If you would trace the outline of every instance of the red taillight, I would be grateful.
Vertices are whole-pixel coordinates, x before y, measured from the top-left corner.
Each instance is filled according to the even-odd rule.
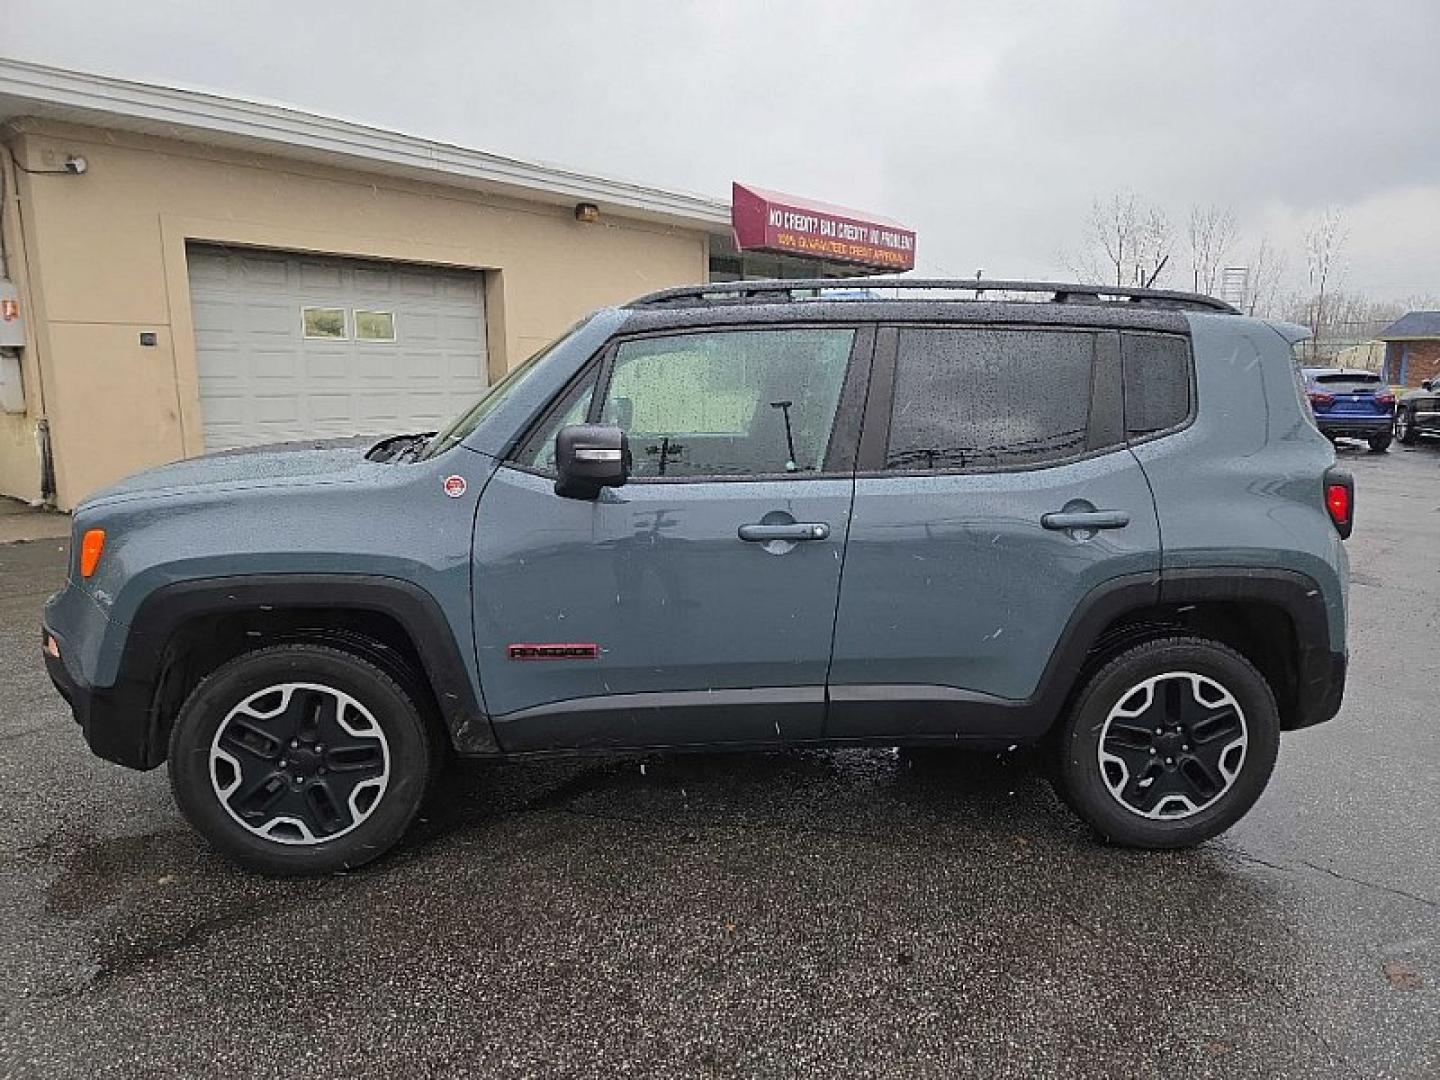
[[[1350,492],[1343,484],[1332,484],[1328,487],[1326,500],[1328,509],[1333,520],[1339,525],[1348,524],[1350,517]]]
[[[1334,402],[1334,396],[1330,393],[1318,392],[1310,392],[1308,396],[1312,405],[1331,406]]]
[[[1377,404],[1385,406],[1390,406],[1394,404],[1396,400],[1394,393],[1385,392],[1376,395],[1374,400]]]
[[[1332,468],[1326,472],[1324,487],[1324,498],[1326,510],[1342,539],[1349,537],[1353,528],[1354,504],[1354,486],[1352,477],[1348,473]]]

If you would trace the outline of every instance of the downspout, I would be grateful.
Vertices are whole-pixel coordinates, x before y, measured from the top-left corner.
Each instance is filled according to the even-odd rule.
[[[5,228],[5,215],[6,196],[9,188],[8,173],[5,168],[0,168],[0,279],[8,280],[10,276],[9,269],[9,247],[6,239]]]
[[[0,159],[0,261],[0,276],[8,276],[12,253],[9,241],[3,234],[6,200],[13,191],[13,203],[17,228],[18,260],[23,266],[26,287],[23,293],[27,300],[33,297],[31,270],[23,207],[19,186],[19,166],[12,143],[1,140],[6,152]],[[47,507],[55,507],[57,495],[52,445],[42,377],[37,376],[35,390],[39,416],[36,423],[36,437],[41,466],[41,500]],[[32,322],[30,338],[34,342],[39,328]],[[40,357],[37,349],[35,366],[38,374]]]

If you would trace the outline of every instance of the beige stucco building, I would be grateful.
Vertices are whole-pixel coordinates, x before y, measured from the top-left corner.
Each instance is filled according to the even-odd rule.
[[[297,437],[425,429],[588,311],[663,286],[706,279],[712,246],[729,232],[729,203],[586,176],[272,106],[0,60],[0,163],[5,277],[18,289],[22,344],[0,356],[0,494],[71,507],[88,493],[134,470],[212,449]]]

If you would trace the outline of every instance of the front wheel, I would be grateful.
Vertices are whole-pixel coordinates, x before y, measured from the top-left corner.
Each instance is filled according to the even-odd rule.
[[[1394,436],[1402,445],[1414,445],[1418,439],[1418,433],[1414,426],[1413,419],[1408,410],[1402,408],[1396,414]]]
[[[1391,445],[1393,436],[1391,432],[1388,431],[1381,434],[1370,437],[1367,441],[1372,452],[1384,452],[1388,450]]]
[[[280,876],[325,873],[357,867],[380,856],[398,841],[412,820],[429,787],[437,757],[424,719],[402,687],[378,668],[346,652],[318,645],[288,644],[249,652],[220,667],[197,686],[180,710],[170,741],[169,774],[177,803],[191,824],[218,850],[250,868]]]
[[[1266,786],[1278,754],[1279,724],[1273,693],[1262,675],[1240,654],[1218,642],[1196,637],[1171,637],[1143,643],[1121,653],[1092,676],[1085,686],[1061,729],[1056,748],[1055,780],[1062,798],[1103,837],[1121,845],[1148,848],[1190,847],[1225,831],[1248,811]]]

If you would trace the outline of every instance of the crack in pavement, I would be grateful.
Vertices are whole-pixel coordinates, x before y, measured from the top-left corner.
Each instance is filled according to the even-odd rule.
[[[1286,873],[1293,873],[1299,868],[1305,868],[1360,887],[1393,895],[1422,905],[1432,909],[1440,908],[1440,901],[1400,888],[1358,877],[1303,859],[1298,859],[1291,863],[1278,863],[1260,857],[1249,852],[1235,851],[1232,856],[1241,861],[1255,864]]]
[[[1394,886],[1390,886],[1345,874],[1306,860],[1299,860],[1299,864],[1338,879],[1370,889],[1384,892],[1416,902],[1433,909],[1440,908],[1440,901],[1435,900]]]

